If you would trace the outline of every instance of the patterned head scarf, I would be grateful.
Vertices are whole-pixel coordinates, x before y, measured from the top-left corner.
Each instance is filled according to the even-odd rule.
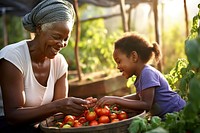
[[[33,8],[31,12],[27,14],[22,18],[22,22],[25,29],[28,31],[35,33],[36,31],[36,26],[40,24],[42,25],[42,24],[54,22],[61,21],[67,21],[69,22],[71,26],[73,26],[74,22],[75,13],[72,4],[65,0],[43,0],[43,1],[39,3],[36,7]],[[70,28],[72,29],[72,27]]]

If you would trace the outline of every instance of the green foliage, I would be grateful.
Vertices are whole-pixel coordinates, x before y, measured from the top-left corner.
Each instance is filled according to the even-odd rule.
[[[200,59],[199,51],[200,47],[200,39],[199,32],[200,26],[199,28],[198,23],[200,19],[200,4],[198,5],[199,11],[199,13],[195,16],[194,16],[192,29],[190,35],[185,42],[185,52],[189,63],[188,63],[186,67],[185,68],[185,64],[180,65],[176,65],[176,67],[174,67],[179,69],[174,69],[172,73],[174,73],[173,76],[176,75],[175,77],[168,76],[167,78],[173,81],[171,83],[172,85],[177,82],[181,83],[178,85],[180,92],[184,97],[187,101],[187,105],[185,107],[182,111],[173,113],[169,113],[165,115],[165,120],[160,123],[159,127],[154,128],[156,127],[155,126],[150,128],[149,129],[148,133],[151,132],[157,128],[165,129],[170,133],[199,133],[200,131],[200,102],[199,98],[200,94],[200,65],[199,67]],[[149,124],[153,125],[149,121],[146,125],[146,126]],[[136,133],[141,132],[138,130],[134,132]],[[136,126],[137,124],[133,125],[130,126]],[[145,119],[147,118],[142,118]]]
[[[81,30],[82,28],[81,40],[79,44],[80,54],[81,68],[86,72],[91,72],[97,70],[104,70],[110,68],[114,68],[114,64],[115,65],[112,57],[113,49],[113,45],[114,41],[122,34],[116,32],[110,35],[107,32],[106,27],[105,29],[103,20],[98,20],[90,22],[85,22],[82,27]]]
[[[81,68],[83,72],[83,73],[87,73],[115,68],[115,64],[112,57],[113,49],[113,45],[114,41],[122,35],[122,30],[117,30],[116,28],[116,31],[112,33],[108,33],[108,32],[105,26],[104,21],[103,19],[96,19],[98,20],[88,21],[81,23],[81,29],[80,42],[78,43],[79,53],[79,59]],[[61,52],[65,57],[69,64],[69,69],[71,70],[75,70],[76,68],[75,57],[74,53],[75,41],[75,35],[74,30],[70,39],[69,45],[64,49]],[[92,13],[88,14],[88,11],[93,10],[94,10],[93,7],[90,7],[86,5],[85,5],[81,7],[79,12],[81,17],[84,17],[87,12],[87,17],[89,14],[91,18],[92,14]],[[96,9],[95,12],[96,14],[100,14],[103,12],[99,9]]]
[[[174,66],[168,74],[165,74],[165,78],[166,78],[170,86],[173,90],[178,91],[177,87],[180,79],[182,78],[182,74],[184,74],[180,71],[182,71],[182,69],[187,67],[188,63],[186,59],[178,59],[178,61],[176,63],[175,68]]]
[[[9,15],[6,15],[6,25],[8,40],[8,44],[14,43],[22,40],[23,39],[28,37],[28,34],[27,33],[23,28],[21,20],[21,17]],[[0,49],[2,48],[4,43],[3,37],[3,35],[4,37],[3,32],[0,32],[0,42],[1,46],[0,44]],[[0,25],[4,25],[3,24],[2,17],[0,17]],[[0,27],[0,31],[3,31],[3,27],[1,26]]]
[[[168,27],[170,28],[163,32],[165,32],[162,37],[163,39],[162,49],[163,59],[163,71],[164,73],[168,73],[174,66],[179,58],[186,58],[186,57],[184,53],[184,45],[183,43],[185,39],[183,32],[184,34],[184,32],[181,26],[180,27],[180,23],[177,24],[172,27]]]

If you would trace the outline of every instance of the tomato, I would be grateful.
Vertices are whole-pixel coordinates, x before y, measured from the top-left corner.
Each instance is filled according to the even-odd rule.
[[[109,116],[110,114],[110,110],[107,108],[102,108],[100,112],[99,113],[100,116],[105,116],[103,115]]]
[[[92,120],[92,122],[91,120],[89,124],[90,126],[94,126],[98,125],[98,122],[96,120]]]
[[[118,111],[119,110],[117,106],[114,106],[113,109],[114,111]]]
[[[110,110],[109,105],[104,105],[104,108],[108,109],[109,110]]]
[[[118,119],[113,119],[112,121],[111,119],[111,123],[117,122],[121,121]]]
[[[66,115],[63,121],[63,123],[67,123],[67,121],[71,119],[72,120],[74,120],[74,117],[71,115]]]
[[[72,126],[74,125],[74,117],[72,115],[69,115],[65,116],[65,117],[63,121],[63,124],[68,124]]]
[[[65,124],[65,126],[64,124],[62,128],[70,128],[72,126],[68,124]]]
[[[91,121],[95,120],[97,118],[97,114],[93,111],[91,111],[87,113],[85,117],[87,119],[85,120]]]
[[[117,118],[117,114],[115,113],[111,113],[110,116],[111,121],[112,120]]]
[[[128,117],[127,113],[125,111],[121,111],[117,116],[118,119],[121,120],[129,118]]]
[[[102,108],[98,107],[94,107],[96,108],[94,109],[98,117],[99,115],[100,117],[100,113]]]
[[[100,122],[98,123],[109,123],[110,121],[109,117],[104,115],[102,117],[101,115],[98,121]]]
[[[83,114],[84,117],[85,115],[86,117],[87,113],[91,112],[89,110],[85,110]]]
[[[81,127],[82,126],[82,122],[81,124],[78,120],[75,120],[74,125],[74,127]]]
[[[55,126],[61,128],[63,127],[63,123],[61,122],[57,122],[56,121]]]
[[[84,117],[80,117],[78,120],[79,122],[83,124],[83,123],[87,122],[86,118]]]

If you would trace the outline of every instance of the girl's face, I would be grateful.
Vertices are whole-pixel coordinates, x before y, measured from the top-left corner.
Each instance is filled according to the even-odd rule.
[[[121,50],[119,49],[115,49],[113,53],[113,57],[116,63],[117,63],[117,67],[120,71],[121,73],[122,71],[122,76],[123,76],[128,79],[129,78],[133,76],[135,72],[135,62],[134,64],[132,56],[128,57],[127,56],[125,53],[121,52]]]
[[[39,35],[40,50],[44,55],[46,57],[50,58],[50,59],[54,58],[57,53],[63,48],[67,46],[69,37],[70,37],[70,31],[68,23],[65,21],[60,21],[62,22],[53,23],[52,26],[50,26],[44,30],[40,30]]]

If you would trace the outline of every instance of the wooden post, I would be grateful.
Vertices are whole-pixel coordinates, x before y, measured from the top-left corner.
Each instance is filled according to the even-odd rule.
[[[120,0],[120,7],[122,19],[123,28],[124,32],[127,32],[128,31],[128,27],[126,17],[125,4],[125,0]]]
[[[158,9],[157,11],[158,0],[153,0],[153,6],[154,16],[155,28],[155,32],[156,42],[160,45],[161,51],[162,54],[162,46],[160,40],[159,26],[158,23]],[[158,64],[157,66],[158,70],[162,72],[162,59],[161,59]]]
[[[77,70],[79,81],[83,80],[82,79],[81,75],[82,73],[81,68],[79,62],[79,51],[78,44],[80,40],[80,31],[81,33],[80,22],[78,12],[78,0],[74,0],[74,7],[76,15],[76,33],[75,48],[75,56],[77,68]]]
[[[130,5],[130,7],[128,11],[128,31],[132,30],[131,29],[131,15],[133,14],[131,14],[133,7],[133,5]]]
[[[189,28],[188,24],[189,26],[188,22],[188,18],[187,5],[186,0],[184,0],[184,6],[185,18],[185,22],[186,26],[185,24],[186,28],[186,36],[187,38],[189,34],[189,30],[188,26]]]

